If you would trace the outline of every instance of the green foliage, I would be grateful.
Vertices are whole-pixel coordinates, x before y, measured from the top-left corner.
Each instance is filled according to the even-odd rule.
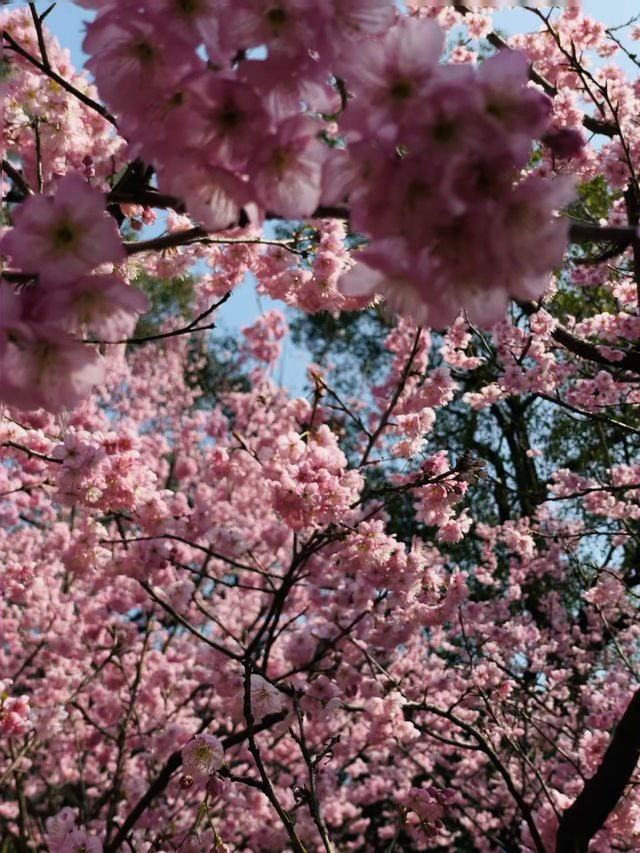
[[[188,385],[203,392],[197,402],[198,408],[210,409],[214,405],[220,403],[224,394],[231,392],[249,392],[250,384],[243,361],[239,352],[236,336],[215,334],[210,337],[207,347],[203,348],[196,343],[189,349],[186,375]],[[229,418],[232,413],[224,408],[224,412]]]
[[[222,395],[230,391],[248,391],[249,384],[239,351],[236,336],[229,334],[221,334],[216,330],[191,333],[185,366],[185,377],[188,385],[203,392],[198,399],[198,407],[210,408],[219,402]],[[171,329],[184,327],[192,321],[196,291],[195,280],[192,276],[167,279],[156,279],[143,272],[135,279],[134,284],[144,292],[150,303],[150,310],[140,317],[132,338],[142,339],[166,332],[167,324]],[[157,346],[158,342],[148,341],[149,344]],[[202,321],[206,325],[210,322],[208,318]],[[136,346],[147,345],[144,341]]]
[[[621,192],[610,189],[603,175],[598,175],[590,181],[579,185],[577,189],[577,201],[569,207],[569,214],[574,218],[594,222],[602,218],[607,218],[614,201],[621,197]]]
[[[133,284],[141,289],[146,295],[150,305],[150,310],[139,318],[133,337],[141,338],[159,334],[163,329],[163,325],[168,318],[175,318],[179,324],[179,318],[190,317],[195,295],[195,283],[193,277],[182,278],[176,277],[169,279],[157,279],[143,271],[134,279]]]
[[[376,377],[382,377],[388,368],[391,356],[382,346],[392,322],[381,312],[342,311],[337,316],[324,311],[314,315],[298,315],[289,323],[294,344],[308,348],[314,362],[322,364],[334,364],[335,368],[330,375],[330,383],[337,391],[351,396],[365,394]]]

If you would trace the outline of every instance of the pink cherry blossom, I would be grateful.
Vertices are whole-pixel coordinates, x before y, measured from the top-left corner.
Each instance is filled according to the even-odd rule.
[[[116,341],[132,334],[138,315],[148,310],[149,306],[148,300],[138,288],[126,285],[118,275],[95,274],[82,277],[52,291],[40,291],[30,307],[30,316],[35,320],[62,322],[72,318],[77,330],[88,330],[106,340]]]
[[[185,774],[192,777],[197,783],[206,782],[210,774],[221,767],[224,760],[223,748],[217,737],[203,733],[195,736],[182,748],[182,766]]]
[[[322,171],[323,149],[316,137],[319,129],[314,120],[302,116],[289,118],[280,126],[278,134],[264,139],[262,150],[251,168],[251,175],[260,203],[266,208],[288,218],[292,218],[311,215],[319,203]]]
[[[250,682],[250,690],[252,711],[258,720],[269,714],[277,713],[281,711],[283,706],[283,697],[276,687],[261,676],[257,674],[252,674]]]
[[[96,13],[86,35],[97,88],[71,62],[35,11],[25,6],[5,14],[4,176],[7,257],[0,294],[0,836],[9,846],[60,851],[264,851],[493,849],[633,851],[640,848],[638,791],[632,766],[638,709],[637,524],[640,519],[638,300],[634,190],[640,144],[640,85],[614,55],[630,28],[610,29],[575,7],[532,16],[532,32],[512,35],[495,58],[465,46],[494,28],[489,6],[369,1],[144,0],[135,4],[81,0]],[[74,196],[80,211],[77,266],[23,250],[33,222],[55,221],[58,200]],[[316,360],[290,393],[279,384],[288,324],[308,343]],[[621,795],[587,838],[577,842],[571,821],[607,798],[598,774],[618,751],[611,770]],[[248,309],[243,284],[284,303],[243,318],[238,341],[226,339],[227,311]],[[155,341],[118,346],[147,305],[137,280],[150,295]],[[139,239],[122,247],[115,224],[123,215]],[[142,227],[166,209],[166,232],[150,237]],[[295,219],[262,227],[267,216]]]
[[[104,375],[103,364],[96,350],[69,336],[60,327],[33,320],[27,315],[22,300],[3,282],[0,286],[0,302],[3,318],[0,334],[0,388],[4,400],[27,410],[41,407],[54,411],[74,407],[85,397],[91,387],[103,381]]]
[[[39,273],[42,281],[52,286],[59,285],[79,276],[106,262],[119,262],[125,257],[114,221],[105,211],[103,195],[78,175],[70,174],[60,180],[54,196],[31,196],[14,213],[15,227],[3,235],[0,249],[11,258],[12,263],[29,272]]]

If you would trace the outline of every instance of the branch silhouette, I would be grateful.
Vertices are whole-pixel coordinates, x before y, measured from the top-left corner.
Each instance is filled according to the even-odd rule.
[[[563,814],[558,828],[556,853],[587,853],[589,842],[603,825],[623,794],[635,769],[640,753],[640,688],[635,693],[615,730],[610,744],[595,775],[587,781],[582,791],[574,802]]]

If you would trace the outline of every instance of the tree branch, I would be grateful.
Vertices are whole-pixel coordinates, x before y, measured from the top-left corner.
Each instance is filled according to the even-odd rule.
[[[64,89],[84,104],[95,111],[105,119],[115,126],[118,126],[115,117],[103,106],[79,90],[56,72],[49,68],[42,62],[37,59],[29,53],[17,42],[12,37],[7,31],[3,31],[3,37],[7,43],[8,47],[32,64],[49,77],[60,85]]]
[[[175,750],[167,760],[157,776],[135,806],[127,816],[111,843],[105,846],[104,853],[117,853],[126,840],[128,834],[133,828],[138,820],[157,796],[162,793],[168,784],[173,774],[182,764],[182,757],[181,750]],[[220,739],[224,750],[243,742],[248,737],[248,729],[243,729]],[[267,729],[286,718],[286,711],[266,716],[259,724],[255,724],[253,730],[256,733]],[[204,731],[212,720],[206,718],[200,727],[199,732]]]
[[[618,371],[631,371],[635,373],[640,373],[640,352],[631,351],[624,354],[622,358],[613,362],[599,351],[599,345],[578,337],[558,323],[551,333],[551,337],[558,343],[576,355],[582,358],[604,366],[610,369],[614,368]],[[519,305],[528,316],[534,314],[540,306],[530,302],[518,302]]]
[[[613,138],[617,133],[617,129],[614,123],[598,119],[584,113],[582,121],[583,126],[592,133],[601,134]],[[544,92],[552,99],[558,94],[558,89],[535,70],[532,64],[529,67],[529,79],[541,87]],[[492,32],[485,37],[489,43],[498,50],[510,50],[512,49],[496,32]],[[454,9],[464,15],[468,14],[472,11],[463,5],[455,5]]]
[[[17,169],[6,159],[2,159],[1,171],[5,173],[13,182],[17,188],[21,191],[24,196],[29,196],[33,194],[33,192],[26,182],[21,172]]]
[[[585,784],[583,789],[574,802],[563,814],[558,828],[556,853],[587,853],[589,842],[602,826],[622,796],[636,766],[640,753],[640,688],[635,693],[613,734],[612,739],[596,773]]]
[[[125,338],[115,341],[107,341],[99,339],[83,339],[83,343],[105,345],[142,344],[148,342],[212,329],[216,327],[215,323],[199,326],[199,323],[227,301],[231,295],[231,291],[228,291],[220,300],[208,308],[186,326],[167,332],[152,335],[130,338]]]

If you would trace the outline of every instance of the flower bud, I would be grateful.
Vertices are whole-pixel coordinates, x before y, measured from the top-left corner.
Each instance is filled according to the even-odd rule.
[[[227,788],[228,780],[221,776],[221,775],[214,771],[210,775],[205,787],[206,791],[214,800],[221,796]]]

